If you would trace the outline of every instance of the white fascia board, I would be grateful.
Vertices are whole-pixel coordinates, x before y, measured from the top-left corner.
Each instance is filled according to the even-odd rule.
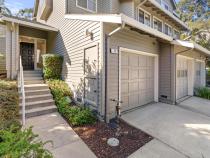
[[[109,23],[122,24],[124,23],[130,26],[134,27],[147,33],[165,40],[170,42],[173,41],[173,38],[159,31],[147,26],[148,25],[143,24],[136,20],[123,14],[68,14],[64,16],[66,19],[83,20],[92,21],[105,22]]]
[[[210,56],[210,51],[200,45],[196,43],[194,43],[195,49],[204,53],[209,56]]]
[[[165,13],[176,21],[184,27],[185,29],[190,30],[188,26],[182,21],[171,13],[170,11],[166,10],[163,8],[162,7],[156,0],[147,0],[149,1],[154,5]]]
[[[176,45],[182,46],[185,47],[194,49],[195,48],[193,43],[188,41],[177,40],[173,40],[171,43],[171,44]]]
[[[127,16],[123,14],[121,14],[122,18],[122,21],[126,24],[134,27],[147,33],[160,38],[170,42],[174,40],[173,39],[172,37],[165,34],[159,31],[147,26],[147,25],[141,23],[134,19]]]
[[[53,31],[57,32],[58,30],[58,29],[51,27],[40,24],[30,22],[17,19],[7,17],[3,16],[1,19],[5,21],[16,23],[23,26],[27,26],[33,28],[35,28],[48,31]]]
[[[121,15],[117,14],[66,14],[65,17],[66,19],[81,20],[94,21],[103,22],[114,23],[121,24],[122,22],[122,20]]]
[[[205,54],[209,56],[210,56],[210,51],[198,44],[193,42],[187,41],[177,40],[175,40],[171,42],[171,44],[176,45],[182,46],[185,47],[194,49],[204,53]]]

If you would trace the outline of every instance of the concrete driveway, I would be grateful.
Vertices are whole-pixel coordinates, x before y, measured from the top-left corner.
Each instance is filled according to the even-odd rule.
[[[159,103],[146,106],[134,111],[126,114],[122,116],[123,119],[132,125],[144,131],[154,137],[155,139],[147,144],[141,149],[135,153],[130,157],[141,158],[180,158],[184,157],[197,158],[210,158],[210,117],[208,117],[199,113],[193,112],[177,106]]]
[[[210,101],[206,99],[204,99],[197,97],[192,97],[188,99],[180,103],[179,102],[179,106],[185,108],[194,112],[197,112],[210,117]]]

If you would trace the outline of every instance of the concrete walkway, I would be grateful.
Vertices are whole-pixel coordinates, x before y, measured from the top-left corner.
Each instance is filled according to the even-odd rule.
[[[185,158],[187,157],[183,155],[177,151],[173,149],[166,144],[163,143],[156,139],[154,139],[142,147],[131,155],[130,154],[129,158]]]
[[[49,141],[47,140],[53,141],[53,145],[49,144],[45,147],[48,149],[52,152],[55,158],[71,158],[69,157],[76,158],[97,158],[94,154],[72,129],[60,115],[59,113],[54,113],[50,114],[27,119],[26,126],[28,127],[33,126],[34,128],[33,129],[34,133],[38,134],[42,141]]]
[[[170,158],[176,157],[174,151],[178,152],[182,156],[177,156],[177,158],[185,157],[196,158],[202,158],[202,154],[204,158],[210,158],[210,118],[206,116],[199,113],[194,112],[172,105],[165,104],[161,103],[153,104],[141,108],[132,112],[126,114],[122,116],[123,119],[132,125],[144,131],[149,134],[155,138],[160,142],[152,143],[147,145],[137,151],[138,152],[147,154],[148,155],[143,157],[150,158],[151,152],[160,152],[159,153],[160,156],[153,157],[155,158]],[[163,143],[161,148],[158,147],[157,143]],[[171,156],[161,156],[161,154],[164,155],[164,153],[167,153]],[[148,151],[149,149],[152,151],[150,152]],[[142,157],[139,155],[140,158]]]
[[[183,107],[184,108],[192,111],[195,112],[205,115],[209,117],[210,117],[210,100],[204,99],[197,97],[192,97],[188,99],[180,103],[179,102],[179,106]]]

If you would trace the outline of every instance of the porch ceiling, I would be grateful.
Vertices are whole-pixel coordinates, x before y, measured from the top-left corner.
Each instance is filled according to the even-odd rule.
[[[44,24],[34,21],[25,19],[12,16],[5,15],[1,15],[3,16],[0,16],[0,20],[7,22],[10,22],[18,24],[21,26],[24,26],[37,29],[47,31],[58,32],[58,29]]]

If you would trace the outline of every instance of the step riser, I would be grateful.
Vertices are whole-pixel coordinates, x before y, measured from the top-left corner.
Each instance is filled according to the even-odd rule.
[[[23,71],[23,74],[42,74],[42,71]]]
[[[29,77],[42,77],[42,74],[34,73],[36,74],[24,74],[24,78]]]
[[[46,90],[50,89],[46,86],[39,86],[37,87],[27,87],[23,88],[26,90],[24,91],[31,90],[41,90],[48,89]],[[20,87],[19,90],[20,92]]]
[[[28,110],[36,108],[43,107],[51,106],[55,104],[53,100],[52,102],[43,103],[39,104],[41,103],[37,104],[29,105],[25,106],[25,109]],[[20,109],[22,109],[22,106],[20,106]]]
[[[45,97],[31,98],[26,98],[25,100],[26,104],[28,102],[35,102],[43,100],[49,100],[54,98],[51,96],[43,96]],[[20,104],[22,101],[22,99],[20,99]]]
[[[35,81],[24,81],[25,86],[26,85],[35,84],[44,84],[44,81],[42,80],[37,80],[39,81],[33,80]]]
[[[41,95],[46,95],[51,94],[49,90],[45,90],[47,91],[41,91],[27,92],[26,90],[25,94],[26,96],[30,96]]]
[[[36,112],[28,113],[26,113],[26,118],[29,118],[38,116],[48,114],[55,112],[57,112],[57,109],[56,108],[52,108],[52,109],[45,110]]]
[[[43,78],[41,77],[28,77],[24,78],[24,81],[43,81]]]

